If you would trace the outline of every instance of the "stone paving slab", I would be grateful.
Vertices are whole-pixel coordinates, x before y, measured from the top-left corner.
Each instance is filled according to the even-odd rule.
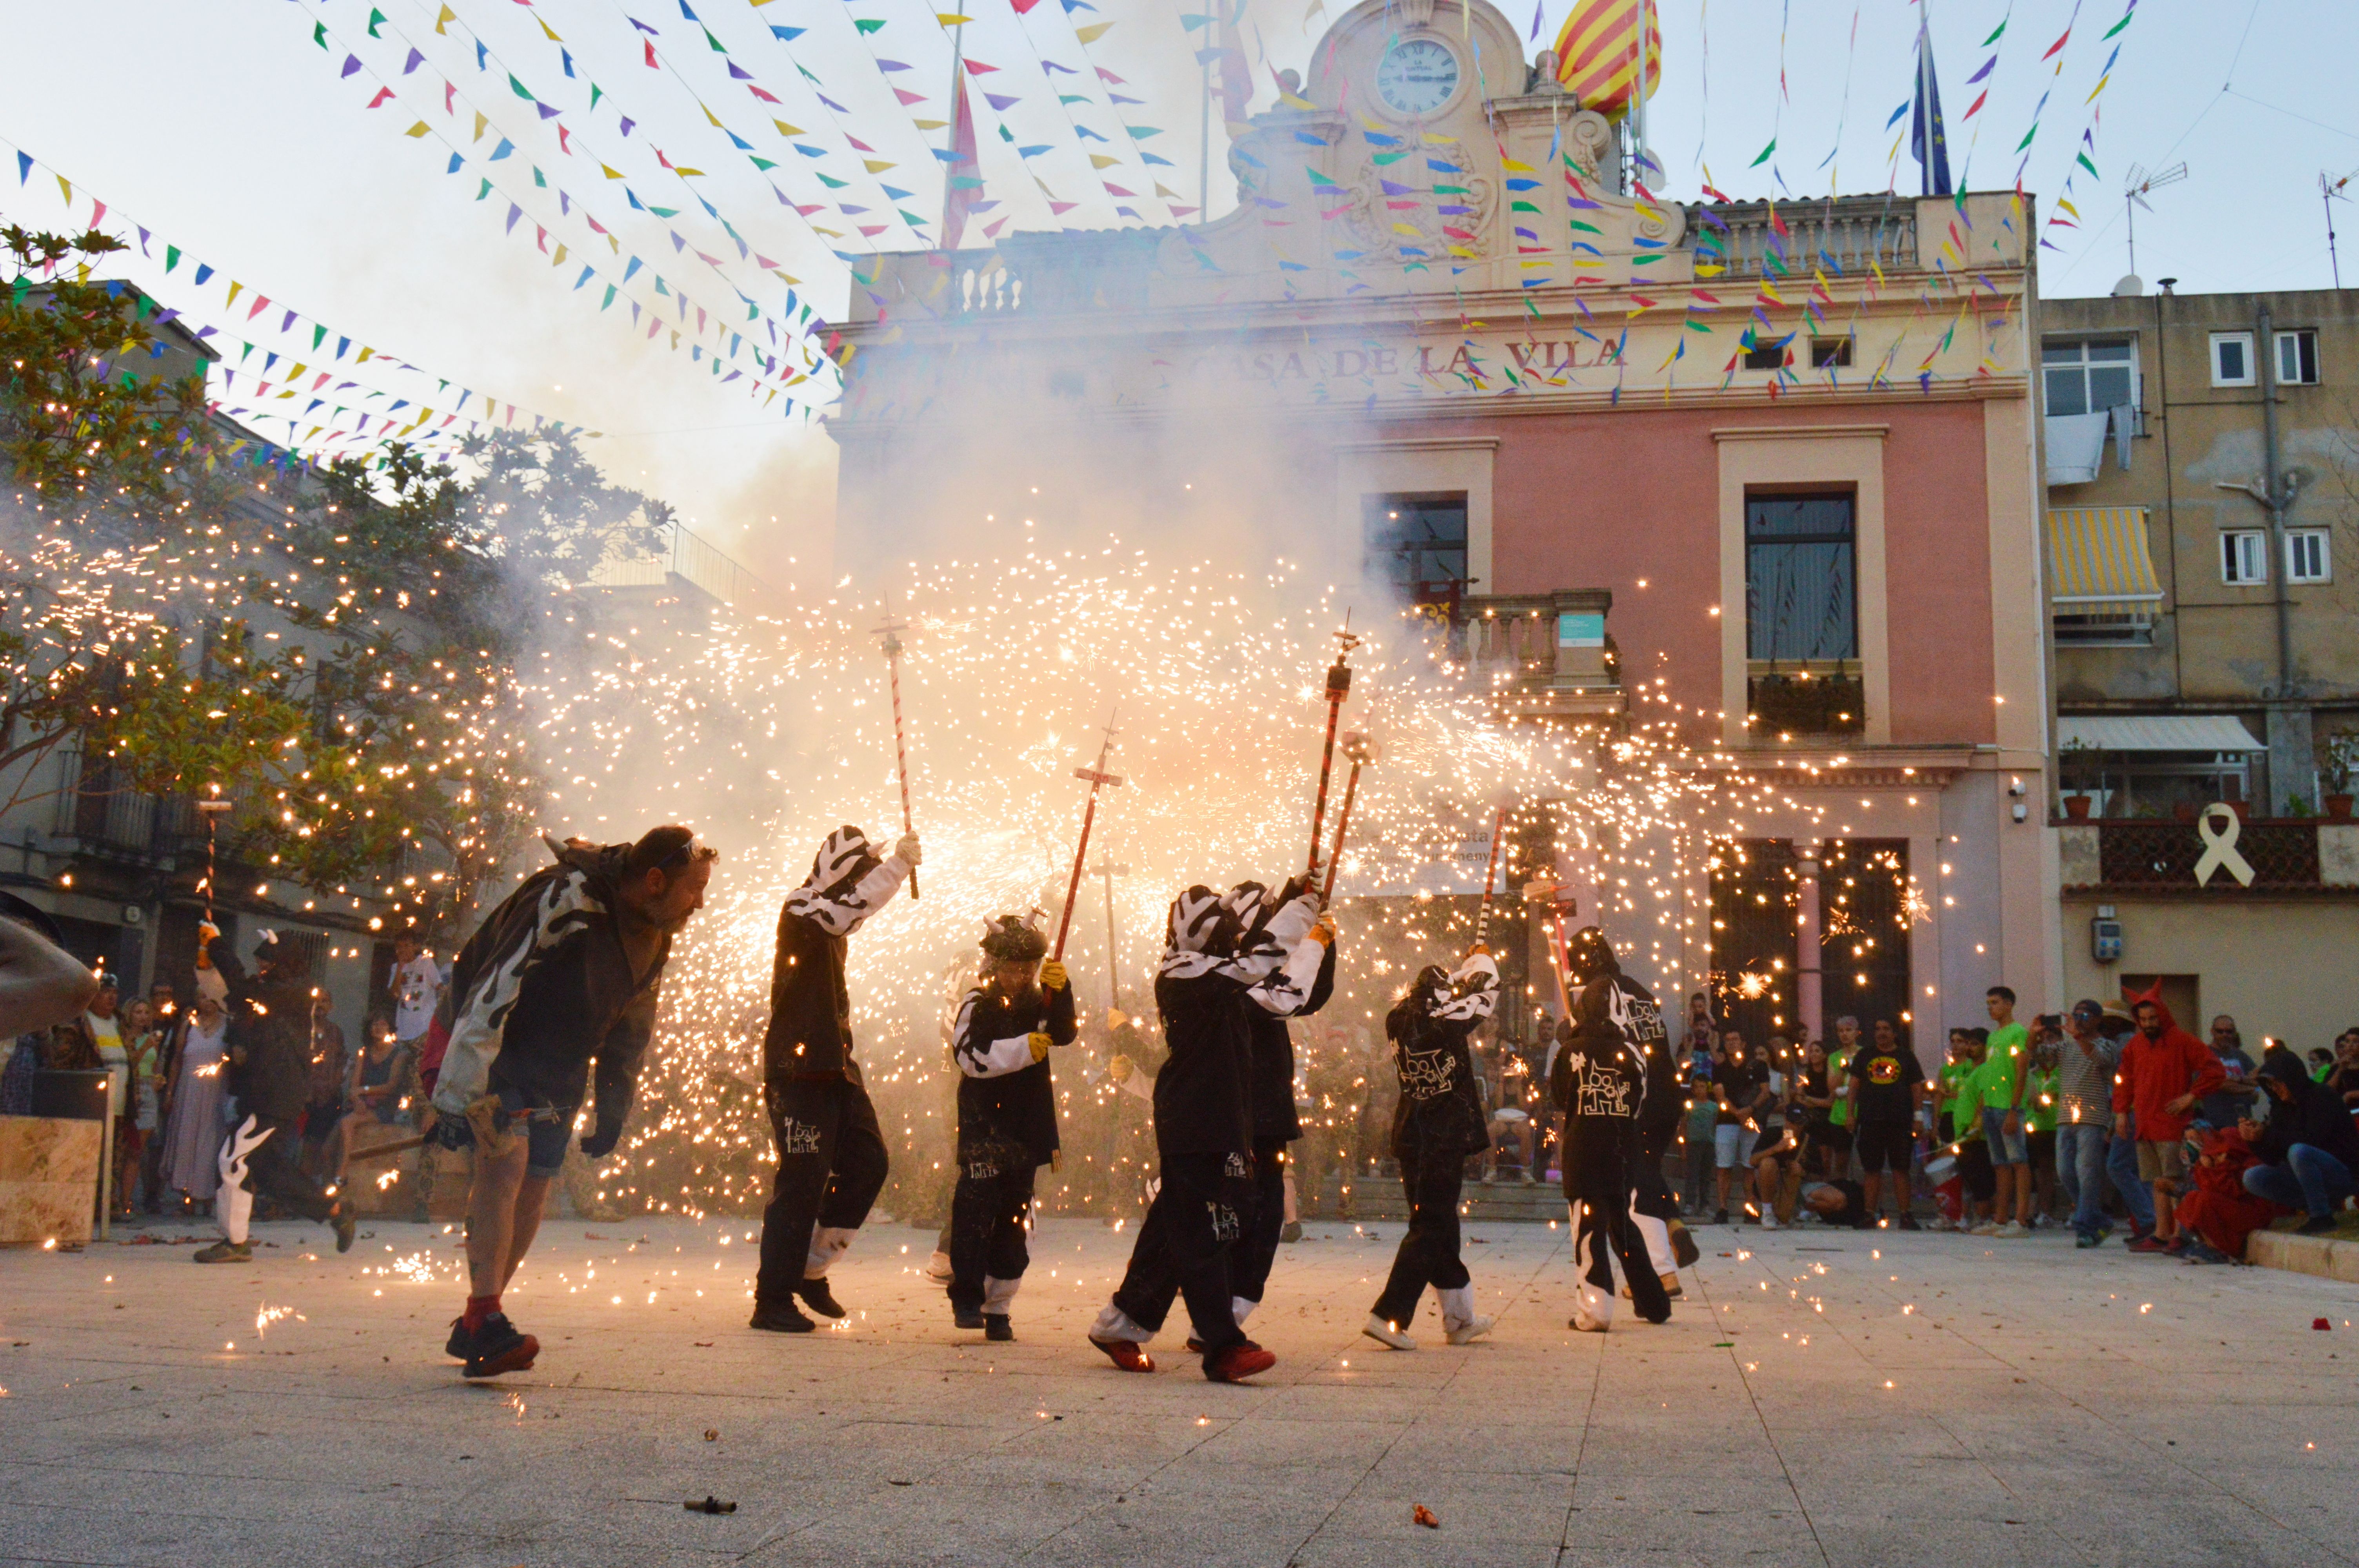
[[[96,1245],[81,1253],[0,1252],[0,1563],[549,1566],[1187,1563],[1576,1568],[1591,1564],[2313,1564],[2359,1562],[2358,1285],[2273,1270],[2204,1268],[2071,1248],[2069,1233],[2009,1243],[1950,1236],[1699,1229],[1704,1254],[1670,1325],[1573,1334],[1563,1227],[1485,1219],[1467,1252],[1484,1305],[1503,1320],[1489,1344],[1447,1348],[1428,1304],[1417,1354],[1390,1353],[1358,1335],[1400,1226],[1319,1224],[1284,1250],[1253,1332],[1281,1361],[1254,1388],[1207,1385],[1169,1331],[1154,1378],[1115,1373],[1082,1337],[1126,1258],[1129,1232],[1079,1219],[1041,1225],[1012,1346],[954,1331],[939,1289],[917,1272],[931,1237],[891,1225],[864,1235],[834,1281],[853,1318],[805,1339],[745,1329],[754,1249],[745,1222],[552,1223],[507,1304],[546,1348],[532,1373],[470,1388],[440,1349],[462,1293],[455,1234],[382,1219],[342,1259],[318,1227],[267,1225],[252,1267],[191,1268],[188,1245]],[[709,1493],[740,1504],[720,1518],[681,1509]]]

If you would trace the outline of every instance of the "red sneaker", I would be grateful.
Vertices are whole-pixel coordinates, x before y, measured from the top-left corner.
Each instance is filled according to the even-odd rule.
[[[2140,1254],[2167,1254],[2169,1249],[2168,1245],[2154,1236],[2149,1234],[2128,1244],[2126,1249],[2129,1252]]]
[[[1152,1373],[1155,1369],[1153,1361],[1144,1346],[1133,1341],[1119,1339],[1101,1339],[1091,1336],[1090,1343],[1107,1356],[1117,1368],[1127,1372]]]
[[[1275,1355],[1248,1341],[1243,1341],[1208,1356],[1203,1364],[1203,1372],[1208,1380],[1231,1383],[1240,1382],[1275,1367],[1277,1360]]]

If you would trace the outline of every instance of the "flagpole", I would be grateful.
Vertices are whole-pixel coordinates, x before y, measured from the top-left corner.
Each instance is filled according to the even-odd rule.
[[[1200,227],[1209,219],[1209,138],[1211,81],[1210,47],[1213,44],[1209,21],[1206,31],[1207,50],[1200,51],[1202,83],[1200,121],[1200,196],[1197,218]]]
[[[1632,113],[1630,118],[1634,139],[1632,180],[1636,181],[1646,163],[1646,90],[1647,76],[1647,21],[1652,0],[1636,0],[1633,9],[1637,54]]]
[[[964,23],[961,22],[953,27],[953,59],[951,65],[950,106],[950,124],[946,129],[945,149],[951,156],[944,163],[945,171],[940,232],[947,240],[951,210],[956,189],[954,182],[958,177],[956,159],[957,146],[960,74],[962,68],[962,35]]]

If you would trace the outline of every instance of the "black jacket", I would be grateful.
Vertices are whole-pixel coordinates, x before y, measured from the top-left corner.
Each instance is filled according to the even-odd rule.
[[[1497,995],[1497,967],[1487,955],[1476,954],[1464,961],[1444,987],[1413,989],[1386,1015],[1386,1034],[1394,1048],[1400,1089],[1394,1118],[1393,1142],[1396,1157],[1447,1157],[1451,1152],[1469,1152],[1485,1148],[1490,1139],[1488,1119],[1481,1102],[1468,1045],[1469,1037],[1495,1011]]]
[[[1556,1057],[1550,1078],[1550,1102],[1565,1115],[1563,1183],[1567,1198],[1626,1202],[1625,1156],[1644,1119],[1647,1065],[1603,1006],[1594,1006],[1585,991],[1580,1028]]]
[[[1327,948],[1308,998],[1290,1014],[1276,1014],[1251,998],[1243,1004],[1250,1039],[1250,1107],[1253,1135],[1256,1141],[1290,1142],[1302,1137],[1294,1090],[1295,1057],[1288,1017],[1308,1017],[1319,1011],[1332,997],[1336,966],[1335,949]]]
[[[1250,1046],[1244,1017],[1245,981],[1218,968],[1194,977],[1158,976],[1155,990],[1168,1054],[1154,1077],[1154,1124],[1158,1154],[1247,1154],[1252,1143],[1247,1101]]]
[[[958,1093],[958,1145],[962,1161],[988,1146],[1016,1145],[1027,1152],[1034,1165],[1047,1162],[1060,1146],[1049,1060],[1032,1060],[1029,1034],[1044,1031],[1055,1044],[1067,1045],[1078,1036],[1073,993],[1071,984],[1045,994],[1037,985],[1009,1002],[983,986],[970,990],[962,1005],[954,1030],[953,1056],[962,1075]]]
[[[214,962],[228,988],[226,1044],[230,1053],[228,1087],[241,1112],[288,1122],[299,1120],[310,1102],[310,985],[279,979],[270,969],[250,978],[234,955],[221,955]]]
[[[2285,1085],[2292,1096],[2290,1103],[2270,1097],[2269,1118],[2253,1149],[2256,1156],[2270,1164],[2283,1164],[2293,1143],[2306,1143],[2333,1156],[2354,1173],[2359,1173],[2359,1130],[2335,1094],[2310,1078],[2291,1054],[2271,1052],[2258,1072]]]
[[[797,1079],[840,1079],[857,1084],[863,1080],[855,1060],[844,967],[848,935],[896,892],[911,869],[896,855],[877,861],[857,875],[827,885],[807,882],[788,897],[778,922],[771,992],[772,1013],[764,1045],[766,1080],[772,1082]]]

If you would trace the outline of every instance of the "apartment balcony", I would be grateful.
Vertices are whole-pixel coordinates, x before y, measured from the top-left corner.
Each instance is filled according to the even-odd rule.
[[[2217,865],[2203,866],[2211,844],[2204,825],[2150,819],[2089,821],[2060,820],[2060,882],[2067,892],[2223,900],[2297,897],[2359,897],[2359,821],[2310,818],[2237,821],[2232,843],[2214,817],[2211,834],[2252,873],[2247,885],[2223,854]]]
[[[1618,654],[1606,626],[1613,596],[1606,589],[1572,589],[1536,595],[1463,596],[1419,606],[1414,612],[1431,621],[1443,637],[1446,656],[1490,684],[1498,715],[1504,719],[1555,719],[1580,720],[1619,717],[1626,708],[1619,679]]]

